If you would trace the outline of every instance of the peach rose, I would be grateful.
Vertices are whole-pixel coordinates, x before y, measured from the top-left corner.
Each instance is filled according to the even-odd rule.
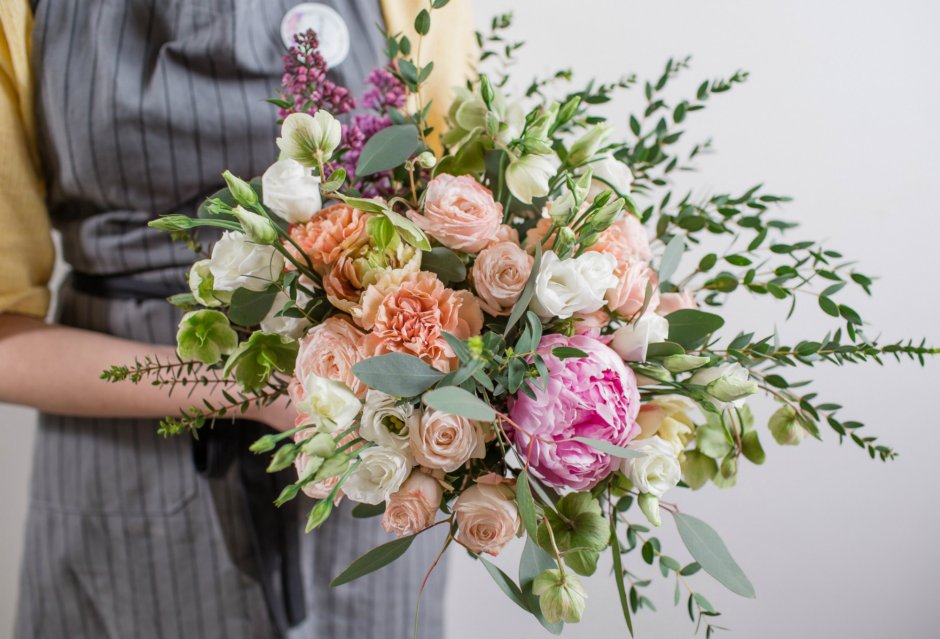
[[[510,242],[501,242],[491,245],[478,254],[471,271],[471,279],[484,311],[494,316],[510,314],[513,306],[519,298],[531,271],[534,259],[517,245]]]
[[[480,425],[466,418],[434,409],[428,409],[423,414],[418,424],[409,430],[410,448],[415,460],[419,465],[429,468],[452,472],[472,458],[483,458],[485,454],[484,434]]]
[[[521,519],[516,505],[512,498],[512,489],[507,485],[475,484],[459,496],[454,506],[458,527],[457,540],[471,551],[477,553],[486,553],[494,556],[499,554],[503,547],[517,535],[521,527]]]
[[[428,184],[425,197],[424,216],[410,210],[408,216],[421,228],[448,248],[473,253],[479,252],[494,239],[500,228],[503,214],[502,205],[495,201],[490,190],[480,184],[470,176],[454,176],[441,173]]]
[[[652,258],[652,254],[647,233],[641,222],[633,215],[625,214],[602,233],[595,244],[591,246],[589,250],[609,253],[615,257],[619,263],[634,260],[648,261]]]
[[[449,332],[462,340],[478,334],[482,328],[483,316],[477,300],[469,291],[447,289],[432,272],[404,273],[396,287],[392,273],[369,287],[364,294],[358,320],[362,327],[370,331],[365,340],[367,350],[372,356],[392,352],[403,352],[416,356],[442,371],[448,372],[458,364],[455,354],[443,337],[443,332]]]
[[[311,373],[344,383],[360,399],[364,396],[367,388],[352,372],[352,367],[366,357],[362,347],[365,335],[340,316],[331,316],[318,325],[313,327],[300,342],[296,361],[294,377],[289,386],[289,395],[296,406],[304,400],[305,391],[300,380],[306,379]]]
[[[506,224],[501,224],[495,236],[491,242],[490,246],[497,243],[504,242],[511,242],[517,245],[520,244],[518,232],[514,227]]]
[[[631,317],[641,310],[645,300],[647,285],[652,286],[652,296],[648,308],[657,308],[659,301],[658,278],[647,262],[634,260],[618,264],[614,272],[618,283],[607,291],[606,296],[608,307],[626,317]]]
[[[442,498],[443,490],[438,481],[420,470],[414,470],[398,491],[390,496],[381,522],[384,529],[401,537],[416,533],[432,524]]]
[[[292,226],[289,232],[291,237],[309,258],[318,272],[324,274],[340,255],[357,244],[367,239],[366,223],[371,215],[350,207],[344,204],[336,204],[322,209],[307,223]],[[288,242],[287,247],[294,256],[301,259],[295,247]]]
[[[526,251],[530,253],[534,252],[536,244],[543,241],[549,232],[553,221],[549,218],[541,218],[534,227],[530,228],[526,233],[525,246]],[[542,247],[545,250],[550,250],[555,242],[553,240]]]
[[[601,336],[601,330],[610,323],[610,314],[603,308],[590,313],[577,313],[573,316],[578,320],[573,327],[576,335],[588,335],[596,338]]]
[[[663,293],[660,297],[660,303],[656,310],[657,314],[665,316],[678,310],[687,309],[697,309],[698,307],[694,297],[694,293],[690,290],[686,289],[676,293]]]

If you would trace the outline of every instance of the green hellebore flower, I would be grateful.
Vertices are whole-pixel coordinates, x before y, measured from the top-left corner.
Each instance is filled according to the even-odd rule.
[[[191,292],[196,301],[206,307],[216,307],[230,302],[232,294],[230,291],[220,291],[214,290],[214,278],[210,270],[211,260],[204,259],[196,262],[191,267],[188,280]]]
[[[777,410],[770,418],[768,426],[771,433],[779,445],[796,445],[800,443],[806,435],[806,430],[800,425],[796,419],[796,412],[793,407],[786,405]]]
[[[569,623],[576,623],[580,621],[584,610],[587,594],[579,579],[571,573],[562,574],[559,569],[547,569],[538,575],[533,582],[532,590],[539,598],[540,609],[547,622],[553,624],[562,621]]]
[[[236,379],[245,391],[257,390],[265,385],[272,374],[276,371],[290,375],[293,371],[299,344],[287,336],[257,331],[239,345],[237,350],[228,358],[223,373],[226,377],[234,370]]]
[[[571,148],[568,155],[568,163],[573,166],[579,165],[589,160],[606,140],[610,131],[610,127],[606,124],[602,123],[596,125],[574,143]]]
[[[238,335],[231,327],[228,319],[222,312],[211,310],[199,310],[186,313],[181,320],[177,334],[177,352],[182,360],[196,360],[209,365],[219,362],[222,356],[233,352],[238,344]]]
[[[314,116],[304,113],[294,113],[287,116],[282,124],[281,135],[276,142],[282,154],[282,159],[287,158],[292,159],[308,167],[314,167],[329,160],[340,143],[341,135],[340,123],[328,112],[321,109]]]
[[[551,548],[551,542],[545,526],[551,526],[556,545],[563,551],[575,548],[600,551],[608,546],[610,535],[609,524],[603,515],[599,502],[588,492],[577,492],[563,496],[556,505],[557,512],[546,508],[545,518],[538,531],[537,542],[544,548]]]

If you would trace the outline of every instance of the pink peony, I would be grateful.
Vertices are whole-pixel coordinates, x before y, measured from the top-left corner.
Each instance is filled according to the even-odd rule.
[[[657,314],[665,316],[678,310],[687,309],[698,309],[692,290],[685,289],[677,293],[663,293],[660,297],[659,305],[656,310]]]
[[[296,363],[294,378],[291,382],[289,389],[291,399],[296,406],[304,400],[304,390],[301,380],[306,379],[311,373],[344,383],[359,398],[364,397],[367,388],[352,372],[352,367],[366,357],[362,347],[364,334],[340,316],[334,315],[312,328],[300,342]]]
[[[635,377],[615,352],[595,338],[584,335],[569,337],[559,334],[550,334],[542,338],[537,350],[542,356],[549,370],[547,388],[543,391],[535,389],[535,400],[521,393],[511,401],[509,416],[518,427],[513,432],[514,445],[522,457],[527,457],[533,470],[550,485],[580,490],[592,488],[617,468],[620,460],[573,439],[577,437],[588,437],[624,447],[641,431],[636,420],[640,406],[639,393]],[[552,349],[563,346],[573,347],[588,353],[588,357],[560,360],[551,354]]]
[[[487,246],[499,233],[503,215],[502,206],[494,200],[491,192],[471,177],[442,174],[431,180],[427,188],[423,216],[411,211],[408,216],[421,228],[448,248],[471,253],[478,252]]]
[[[491,245],[479,253],[472,268],[471,277],[475,291],[480,299],[483,310],[494,316],[509,315],[514,305],[521,295],[532,268],[534,259],[516,244],[509,242],[500,242]]]
[[[416,469],[402,485],[398,491],[390,496],[381,523],[385,530],[400,537],[417,533],[432,524],[442,498],[443,491],[440,483],[429,475]]]
[[[370,332],[365,339],[365,347],[372,356],[393,352],[403,352],[420,358],[441,371],[451,371],[458,363],[455,354],[444,338],[443,333],[448,332],[463,340],[480,333],[484,318],[476,298],[468,291],[455,291],[444,286],[433,273],[422,271],[404,274],[397,285],[382,281],[368,287],[363,295],[359,323]]]
[[[633,316],[641,310],[645,300],[647,288],[651,286],[651,298],[648,308],[652,309],[657,307],[659,303],[659,288],[656,274],[647,262],[635,260],[618,263],[614,273],[617,279],[616,285],[607,290],[606,296],[608,308],[628,318]]]

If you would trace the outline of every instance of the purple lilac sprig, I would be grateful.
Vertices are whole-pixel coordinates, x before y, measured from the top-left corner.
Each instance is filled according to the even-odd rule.
[[[327,78],[328,65],[318,50],[319,42],[316,33],[312,29],[294,36],[294,44],[283,57],[284,67],[280,97],[292,106],[279,108],[279,117],[283,118],[292,113],[307,113],[312,115],[323,108],[336,116],[347,113],[355,108],[355,102],[348,89],[338,85]]]

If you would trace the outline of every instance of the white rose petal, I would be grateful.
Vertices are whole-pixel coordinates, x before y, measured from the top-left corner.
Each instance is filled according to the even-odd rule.
[[[338,433],[348,428],[359,414],[361,403],[358,399],[345,384],[312,373],[303,380],[304,398],[297,407],[309,416],[310,421],[331,434]]]
[[[673,445],[656,436],[634,441],[629,445],[629,449],[642,453],[644,457],[630,458],[624,459],[622,469],[624,473],[632,482],[639,492],[651,494],[658,498],[662,497],[665,492],[677,485],[681,477],[681,468]]]
[[[343,484],[343,491],[351,499],[358,502],[370,504],[378,504],[386,500],[390,495],[398,490],[411,472],[412,464],[409,457],[397,450],[380,446],[364,449],[359,455],[360,462]]]
[[[244,288],[254,291],[262,291],[279,278],[284,266],[284,258],[273,246],[257,244],[250,241],[245,234],[233,231],[227,231],[212,249],[209,268],[214,280],[214,289],[222,291],[233,291],[239,288]]]
[[[301,224],[310,220],[322,207],[322,200],[320,190],[320,179],[314,176],[300,163],[292,159],[282,159],[270,166],[262,176],[263,204],[279,217],[292,224]]]
[[[645,361],[649,344],[665,341],[668,337],[669,327],[668,321],[663,317],[654,313],[646,313],[633,323],[622,326],[615,331],[610,346],[626,361],[633,361],[640,362]]]
[[[553,251],[548,251],[543,255],[535,286],[535,294],[530,305],[533,311],[542,318],[568,318],[577,313],[592,313],[605,305],[605,292],[617,283],[616,277],[613,273],[616,263],[615,258],[609,254],[597,252],[587,252],[576,258],[561,261]]]

